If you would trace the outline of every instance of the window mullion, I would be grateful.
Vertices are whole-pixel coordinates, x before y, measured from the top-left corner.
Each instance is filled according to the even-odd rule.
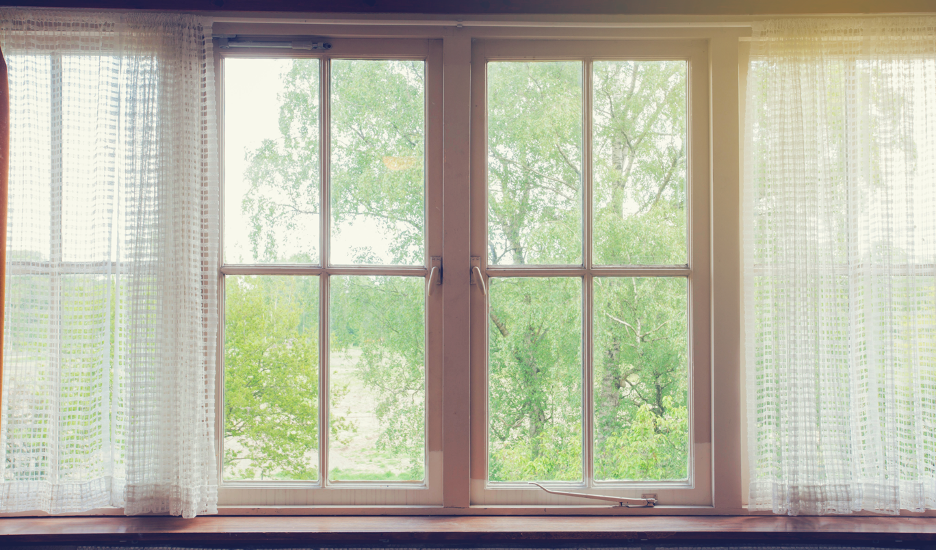
[[[720,35],[709,42],[710,83],[711,105],[711,238],[712,245],[710,265],[701,245],[694,245],[692,258],[694,294],[693,301],[709,306],[710,318],[696,318],[698,328],[695,342],[696,360],[702,360],[703,340],[713,342],[710,359],[713,366],[711,390],[712,430],[707,433],[697,425],[695,436],[696,443],[713,443],[711,450],[714,466],[714,504],[723,512],[742,509],[741,442],[738,420],[741,415],[741,333],[741,295],[738,289],[742,288],[739,219],[740,211],[738,109],[738,43],[736,37]],[[707,275],[711,264],[711,304],[706,304],[705,284],[699,284],[699,277]],[[705,195],[691,199],[700,201],[693,211],[697,217],[708,210]],[[708,388],[700,383],[694,395],[701,397]],[[705,76],[698,71],[692,75],[700,82],[706,83]],[[692,112],[703,118],[704,103]],[[695,67],[705,67],[700,55]],[[704,217],[698,225],[706,224]]]
[[[445,507],[466,508],[470,503],[470,431],[469,414],[471,406],[469,389],[471,381],[469,357],[471,344],[465,323],[473,301],[477,304],[479,292],[469,285],[470,259],[470,152],[469,148],[471,113],[471,69],[472,41],[469,35],[459,32],[443,38],[443,177],[443,252],[445,267],[443,319],[443,503]]]

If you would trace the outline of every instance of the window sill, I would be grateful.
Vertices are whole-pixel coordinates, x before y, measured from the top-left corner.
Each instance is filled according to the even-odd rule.
[[[548,543],[618,541],[700,541],[838,542],[853,541],[888,544],[936,540],[936,518],[904,517],[677,516],[633,517],[511,516],[418,516],[398,517],[376,516],[206,516],[188,520],[168,517],[0,517],[0,538],[5,543],[91,543],[210,542],[214,544],[253,542],[300,541],[304,544],[333,543],[385,544],[421,543],[499,543],[515,541]]]

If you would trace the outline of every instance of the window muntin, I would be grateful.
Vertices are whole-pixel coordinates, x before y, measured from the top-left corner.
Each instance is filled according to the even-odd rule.
[[[697,146],[705,147],[705,115],[692,122],[687,113],[698,112],[706,84],[704,77],[689,81],[690,70],[701,65],[701,44],[491,42],[473,45],[474,105],[486,108],[473,114],[474,142],[473,208],[485,204],[486,220],[474,216],[473,255],[484,249],[484,271],[491,290],[488,297],[473,296],[473,328],[488,337],[481,361],[473,359],[472,389],[486,396],[485,406],[473,408],[473,467],[472,504],[530,503],[588,504],[584,501],[547,495],[526,483],[535,479],[590,492],[639,496],[643,490],[670,491],[669,503],[710,503],[707,446],[692,445],[694,417],[708,415],[707,400],[692,397],[708,385],[708,357],[692,351],[693,332],[707,338],[708,324],[699,307],[707,303],[707,230],[690,213],[706,206],[706,163],[689,159],[689,132]],[[511,105],[501,97],[520,97],[512,106],[515,119],[536,111],[538,102],[527,94],[557,95],[563,84],[573,105],[553,105],[544,124],[516,124],[543,130],[515,133],[527,142],[512,149],[504,146]],[[657,357],[644,366],[646,376],[611,371],[608,356],[627,357],[619,348],[628,335],[635,339],[632,359],[648,352]],[[551,185],[569,194],[565,200],[544,201],[529,225],[512,222],[506,203],[520,204],[513,217],[522,217],[527,200]],[[630,153],[632,188],[614,196],[614,176],[620,177]],[[510,327],[502,318],[510,312],[517,317],[544,304],[555,311],[526,314],[526,327]],[[565,248],[544,218],[561,228],[566,217],[574,220]],[[614,96],[614,81],[631,76],[630,103]],[[526,176],[507,181],[505,166],[520,167],[526,161]],[[503,262],[499,249],[519,251],[524,261]],[[569,170],[566,178],[547,171],[552,159]],[[628,390],[612,397],[607,388],[615,378]],[[633,134],[615,144],[615,129],[627,125]],[[623,446],[638,457],[628,461],[609,450]],[[506,90],[504,72],[513,69],[517,90]],[[524,289],[512,301],[498,287]],[[628,113],[630,120],[611,117],[610,107]],[[577,247],[557,261],[549,252]],[[657,455],[665,442],[672,456],[662,461]],[[635,397],[649,388],[655,390],[640,404]],[[613,155],[614,145],[629,147],[626,154]],[[545,260],[525,262],[543,249]],[[524,237],[504,246],[511,232]],[[697,187],[691,197],[686,184],[691,178]],[[571,285],[577,289],[569,293],[551,289]],[[556,386],[541,398],[539,386]],[[632,429],[614,428],[624,418]],[[564,384],[556,383],[556,371],[563,371]],[[542,363],[521,368],[522,359]],[[512,467],[505,469],[505,456],[513,459]],[[516,343],[504,343],[514,331]]]
[[[253,132],[254,144],[239,163],[238,151],[225,151],[225,239],[226,263],[223,267],[227,300],[225,326],[233,329],[251,320],[280,342],[267,348],[281,354],[280,392],[259,408],[280,414],[269,416],[285,445],[280,448],[266,441],[256,446],[263,461],[278,463],[271,475],[259,481],[236,480],[225,463],[221,500],[233,504],[252,502],[276,486],[305,503],[369,503],[377,486],[396,490],[381,503],[431,503],[440,497],[438,457],[428,452],[432,420],[427,415],[427,357],[439,337],[427,338],[426,316],[439,315],[437,303],[424,297],[428,256],[441,240],[428,235],[426,201],[438,188],[427,184],[425,159],[427,94],[439,92],[426,83],[430,70],[439,70],[426,41],[383,41],[383,49],[349,40],[335,40],[330,55],[296,58],[245,53],[225,54],[223,73],[242,76],[225,81],[225,137],[238,144],[250,130],[251,111],[229,111],[235,83],[263,77],[288,84],[264,98],[277,104],[275,125],[266,119],[252,124],[269,132]],[[232,369],[225,365],[225,385],[232,396],[243,391],[247,379],[231,380]],[[240,103],[247,107],[262,100],[254,84]],[[245,446],[226,439],[225,460]],[[241,319],[230,319],[231,299],[260,304],[238,303]],[[262,103],[252,109],[268,119],[271,109]],[[231,418],[231,405],[225,402],[224,412]],[[241,418],[253,411],[238,411]]]

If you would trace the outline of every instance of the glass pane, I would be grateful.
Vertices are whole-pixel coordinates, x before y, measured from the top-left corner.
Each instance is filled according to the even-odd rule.
[[[683,278],[595,278],[594,283],[594,320],[595,480],[680,480],[688,477],[688,366],[687,281]]]
[[[225,278],[224,358],[224,480],[318,480],[318,322],[319,292],[318,277],[290,276],[230,276]]]
[[[583,122],[582,62],[569,62],[493,62],[488,64],[487,131],[488,222],[490,263],[496,265],[543,264],[581,264],[581,181]]]
[[[425,455],[425,306],[423,278],[406,277],[332,276],[331,280],[330,371],[329,385],[330,393],[329,480],[375,480],[420,481],[424,479]]]
[[[582,481],[582,327],[581,318],[582,286],[579,278],[491,278],[490,282],[489,341],[489,480],[494,481]]]
[[[52,259],[79,262],[99,262],[117,259],[116,250],[125,251],[124,232],[113,228],[121,222],[114,219],[115,210],[123,219],[126,206],[118,203],[134,184],[125,183],[118,188],[120,170],[127,170],[118,159],[131,151],[119,147],[131,139],[124,127],[136,123],[152,131],[159,116],[149,111],[150,120],[139,117],[132,122],[128,121],[132,116],[124,105],[131,102],[116,93],[98,93],[109,86],[113,91],[125,85],[117,75],[121,75],[119,58],[107,56],[54,55],[51,64],[52,81],[61,79],[60,102],[57,106],[55,85],[51,94],[53,99],[51,141],[52,183],[52,211],[61,210],[61,220],[52,217],[52,234],[60,233],[62,241],[52,237]],[[61,183],[61,195],[53,189]],[[57,246],[61,246],[58,259]],[[61,200],[59,207],[55,199]]]
[[[118,302],[127,299],[117,294],[119,288],[125,291],[128,285],[118,286],[116,276],[103,274],[75,274],[31,275],[29,268],[10,266],[5,306],[6,330],[4,361],[6,381],[4,400],[4,482],[45,483],[54,476],[63,483],[82,483],[124,470],[127,434],[123,421],[127,411],[123,393],[125,360],[129,354],[122,332],[114,328],[124,324],[120,317],[124,310]]]
[[[57,394],[50,402],[57,402],[58,412],[48,420],[56,426],[62,453],[50,465],[60,481],[78,483],[108,475],[108,464],[114,455],[126,450],[122,443],[128,435],[119,428],[110,434],[105,419],[124,401],[115,389],[124,381],[121,354],[115,353],[114,318],[118,286],[116,277],[109,275],[73,275],[51,276],[52,298],[48,312],[52,319],[47,359],[52,369],[39,379],[58,380],[52,387]],[[109,440],[115,436],[116,444],[113,448]]]
[[[224,262],[232,263],[318,263],[320,188],[319,155],[319,61],[315,59],[248,59],[226,58],[224,64]]]
[[[50,451],[50,443],[57,442],[48,432],[57,422],[60,412],[79,405],[74,399],[60,400],[57,395],[56,379],[60,365],[64,362],[58,359],[60,349],[67,346],[52,345],[53,321],[61,328],[58,312],[62,310],[53,298],[62,295],[60,276],[19,274],[16,264],[8,266],[7,286],[6,290],[3,361],[4,375],[3,406],[5,410],[2,429],[5,433],[3,444],[4,461],[3,482],[34,483],[40,479],[48,479],[63,461]],[[111,470],[92,473],[100,476],[109,475]],[[123,430],[113,430],[118,437],[123,436]],[[74,458],[63,452],[63,459]],[[11,196],[14,181],[11,176]],[[90,460],[79,462],[91,464]]]
[[[682,264],[687,263],[686,157],[688,141],[687,132],[687,63],[683,61],[596,61],[593,65],[594,95],[593,100],[594,262],[599,265]]]
[[[333,60],[331,66],[331,134],[330,185],[332,222],[330,264],[424,265],[424,138],[425,86],[424,61],[377,60]]]

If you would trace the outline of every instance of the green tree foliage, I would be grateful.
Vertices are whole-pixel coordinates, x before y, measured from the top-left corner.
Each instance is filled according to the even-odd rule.
[[[226,446],[224,460],[226,477],[246,479],[283,479],[316,480],[318,475],[318,329],[317,315],[318,297],[317,278],[259,276],[255,277],[227,277],[225,284],[225,388],[224,405]]]
[[[595,468],[597,479],[683,479],[688,473],[688,380],[687,285],[683,278],[598,278],[594,280],[593,327],[594,380],[582,381],[582,280],[577,278],[492,278],[489,315],[489,475],[492,480],[582,480],[582,384],[591,383],[594,392]],[[490,263],[504,265],[578,264],[582,263],[583,81],[580,62],[490,63],[488,67],[488,250]],[[687,262],[686,185],[687,70],[685,61],[595,62],[593,77],[594,258],[604,265],[683,265]],[[421,62],[332,61],[331,163],[333,238],[365,219],[393,238],[388,257],[364,246],[348,252],[355,263],[422,264],[424,251],[423,71]],[[373,394],[380,431],[374,450],[404,456],[411,469],[404,478],[421,479],[425,443],[423,280],[407,277],[331,277],[331,350],[360,350],[354,369],[358,381]],[[288,239],[298,217],[318,215],[318,64],[298,59],[283,76],[280,140],[269,140],[248,156],[250,189],[242,204],[252,221],[251,241],[258,256],[277,259],[278,239]],[[302,311],[317,311],[311,302],[272,304],[261,289],[239,283],[228,290],[228,317],[244,339],[228,346],[259,350],[230,357],[228,367],[239,371],[226,377],[226,411],[256,408],[245,395],[259,363],[261,341],[276,340],[296,358],[291,369],[315,363],[313,336],[305,336]],[[235,435],[258,452],[247,462],[297,478],[315,475],[301,455],[316,446],[315,425],[299,417],[317,418],[315,373],[309,371],[267,405],[262,418],[289,419],[274,426],[253,419]],[[277,322],[260,312],[275,305],[282,309]],[[304,400],[286,398],[302,393]]]
[[[422,62],[406,61],[334,60],[332,64],[332,119],[331,196],[332,222],[339,235],[336,241],[341,242],[341,232],[350,228],[355,222],[366,219],[374,222],[381,232],[392,237],[391,257],[381,262],[372,253],[364,249],[352,251],[355,263],[383,263],[417,265],[423,264],[424,196],[423,155],[424,145],[424,71]]]
[[[490,479],[496,481],[544,480],[582,480],[581,333],[581,280],[566,278],[508,278],[491,280],[489,381],[490,425]]]
[[[595,473],[597,479],[681,479],[688,475],[688,432],[686,399],[688,395],[687,295],[686,280],[679,278],[597,278],[594,284],[594,325]]]
[[[388,477],[422,481],[424,474],[425,428],[425,404],[424,317],[423,280],[409,277],[354,277],[336,276],[331,278],[332,322],[331,346],[333,350],[359,349],[361,353],[355,366],[357,377],[376,398],[371,405],[382,427],[373,450],[398,458],[404,467]],[[339,406],[342,396],[333,394],[330,399],[334,406]],[[361,474],[345,474],[341,479],[360,479]]]

